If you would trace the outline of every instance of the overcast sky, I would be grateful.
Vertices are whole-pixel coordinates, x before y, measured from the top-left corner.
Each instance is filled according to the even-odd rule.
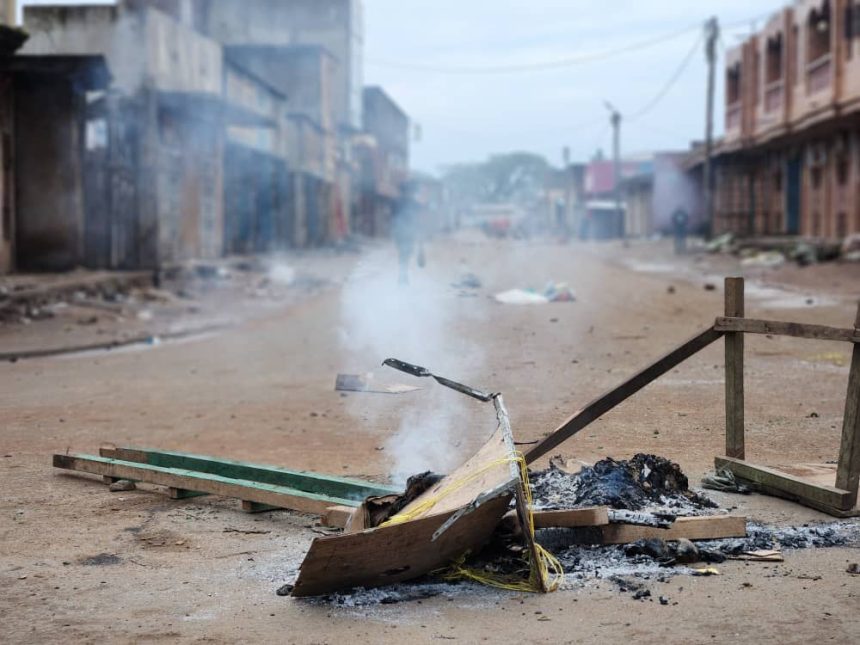
[[[586,160],[599,147],[610,151],[611,135],[604,101],[609,101],[629,116],[647,106],[669,82],[702,35],[701,23],[714,14],[724,27],[720,55],[787,1],[779,0],[365,0],[365,83],[383,85],[421,127],[422,140],[413,142],[412,163],[418,169],[434,171],[446,163],[484,159],[489,154],[513,150],[535,151],[559,164],[563,146],[570,146],[573,160]],[[639,119],[625,120],[622,129],[622,153],[686,148],[691,140],[703,137],[706,66],[701,46],[665,97]],[[647,41],[662,42],[598,60],[549,69],[510,73],[451,73],[536,64],[611,52]],[[721,62],[717,74],[717,131],[722,132],[723,75]],[[46,0],[42,4],[56,4],[60,0]]]

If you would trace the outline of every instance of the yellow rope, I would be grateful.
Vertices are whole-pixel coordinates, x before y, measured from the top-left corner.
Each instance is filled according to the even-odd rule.
[[[466,554],[453,563],[449,572],[443,576],[447,579],[465,578],[490,586],[515,591],[533,592],[542,590],[555,591],[564,579],[563,567],[555,557],[535,541],[535,536],[531,490],[529,485],[527,465],[523,454],[518,452],[512,456],[499,459],[488,463],[478,470],[463,478],[450,482],[435,494],[417,504],[407,512],[403,512],[391,517],[379,526],[386,526],[398,524],[416,519],[426,514],[443,498],[455,492],[497,466],[515,463],[519,464],[521,483],[524,491],[527,513],[526,528],[537,555],[536,562],[532,562],[532,558],[530,552],[526,561],[529,567],[530,574],[528,580],[511,581],[499,577],[495,577],[464,566]]]

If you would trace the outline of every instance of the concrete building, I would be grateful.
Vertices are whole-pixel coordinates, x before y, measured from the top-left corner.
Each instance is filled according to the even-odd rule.
[[[15,25],[17,21],[17,0],[0,0],[0,25]]]
[[[585,187],[586,165],[577,163],[567,163],[564,168],[549,171],[545,184],[545,191],[546,212],[544,224],[547,229],[565,236],[576,235],[580,229],[585,213],[585,204],[586,200]]]
[[[336,64],[332,55],[322,46],[232,45],[225,47],[228,58],[266,80],[285,96],[286,121],[281,151],[290,164],[289,194],[293,242],[299,246],[316,246],[341,239],[346,235],[346,214],[336,201],[339,194],[336,189],[338,149],[338,140],[332,99],[333,77]]]
[[[304,232],[299,228],[297,235],[311,244],[340,241],[350,232],[353,177],[357,170],[353,154],[352,140],[362,128],[364,27],[361,0],[178,0],[178,4],[190,6],[185,12],[193,18],[200,29],[229,48],[250,46],[295,49],[304,46],[317,47],[331,56],[325,58],[326,98],[332,117],[330,124],[304,110],[297,110],[294,132],[306,142],[322,139],[325,147],[334,133],[333,176],[320,177],[312,174],[293,178],[300,183],[293,198],[298,208],[312,211],[326,210],[325,214],[310,220]],[[293,88],[296,93],[303,92],[303,84],[299,81]],[[298,216],[296,222],[300,228],[302,219]],[[276,78],[266,75],[267,81]],[[282,72],[271,70],[278,76]]]
[[[856,0],[799,0],[772,16],[763,29],[727,53],[725,138],[717,150],[714,232],[730,231],[742,235],[797,235],[836,240],[860,231],[860,29],[860,3]]]
[[[244,118],[233,118],[227,128],[224,157],[224,253],[237,254],[282,250],[295,244],[294,224],[290,207],[289,172],[285,140],[287,128],[286,95],[228,56],[224,66],[224,100],[234,111],[237,106]]]
[[[364,136],[357,144],[357,159],[360,170],[357,180],[356,192],[358,196],[355,214],[355,230],[367,236],[388,236],[392,216],[400,199],[409,176],[409,142],[410,120],[404,110],[380,87],[369,87],[364,90]]]
[[[92,164],[92,171],[106,176],[87,179],[93,211],[104,219],[93,227],[100,237],[91,241],[87,256],[89,265],[112,267],[156,267],[191,258],[219,257],[223,250],[223,158],[225,113],[223,100],[223,57],[220,45],[146,2],[130,1],[117,5],[87,5],[55,7],[27,6],[24,16],[27,29],[34,34],[23,51],[32,55],[103,55],[113,76],[112,93],[87,98],[93,113],[87,117],[88,148],[112,162]]]
[[[97,56],[51,56],[47,57],[5,56],[0,58],[0,173],[0,273],[22,270],[65,270],[84,263],[90,233],[94,223],[89,211],[85,177],[91,158],[89,145],[92,132],[87,127],[87,94],[107,88],[109,77],[104,60]]]
[[[321,46],[332,54],[337,64],[334,69],[331,94],[336,127],[356,131],[362,127],[363,51],[363,10],[361,0],[251,0],[242,2],[219,0],[173,0],[173,4],[191,4],[185,11],[195,21],[197,28],[227,46],[242,45],[292,46],[299,45]]]

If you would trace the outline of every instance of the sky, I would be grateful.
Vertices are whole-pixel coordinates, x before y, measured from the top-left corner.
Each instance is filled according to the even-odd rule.
[[[704,137],[706,72],[702,35],[704,20],[715,15],[722,25],[716,81],[716,133],[723,131],[723,55],[789,0],[364,0],[364,83],[383,86],[420,127],[420,139],[412,141],[411,164],[416,169],[435,173],[450,163],[484,160],[488,155],[521,149],[543,155],[554,164],[561,163],[563,147],[570,147],[572,161],[587,161],[599,148],[610,154],[612,142],[607,100],[622,113],[621,144],[623,155],[687,148],[691,141]],[[572,59],[576,64],[505,72],[501,70]],[[30,4],[59,4],[63,0],[42,0]],[[602,54],[628,49],[608,57]]]

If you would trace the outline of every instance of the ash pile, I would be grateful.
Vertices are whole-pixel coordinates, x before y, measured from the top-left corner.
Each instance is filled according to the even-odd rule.
[[[639,453],[629,460],[604,459],[591,466],[583,466],[579,472],[569,472],[561,467],[557,459],[552,459],[549,469],[530,473],[530,481],[535,509],[567,509],[594,506],[606,506],[618,510],[640,511],[644,510],[680,516],[707,514],[718,508],[717,504],[704,495],[693,491],[689,487],[689,482],[679,465],[663,457]]]

